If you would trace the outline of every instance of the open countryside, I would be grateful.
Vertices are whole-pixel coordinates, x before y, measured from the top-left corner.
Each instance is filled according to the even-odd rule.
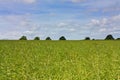
[[[0,0],[0,80],[120,80],[120,0]]]
[[[19,41],[0,41],[0,80],[119,80],[120,78],[120,41],[111,41],[113,40],[107,41],[59,41],[27,41],[21,40]]]

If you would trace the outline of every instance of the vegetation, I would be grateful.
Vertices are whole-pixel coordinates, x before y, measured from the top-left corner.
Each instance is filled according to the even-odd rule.
[[[120,38],[115,39],[118,40],[120,40]]]
[[[105,40],[120,40],[120,38],[113,39],[115,38],[110,34],[106,36]],[[89,38],[91,37],[85,37],[85,40],[104,40],[102,39],[93,39],[95,38],[91,39]],[[26,36],[22,36],[19,40],[27,40],[27,37]],[[63,36],[62,36],[58,39],[61,40],[65,40],[67,39]],[[40,38],[39,37],[35,37],[34,40],[40,40]],[[48,37],[44,40],[53,40],[49,37]]]
[[[49,37],[47,37],[46,40],[53,40]]]
[[[40,38],[39,37],[35,37],[34,40],[40,40]]]
[[[20,40],[16,41],[0,41],[0,80],[119,80],[120,76],[120,41],[111,41],[113,40],[107,41],[95,41],[97,40],[91,41],[42,41],[29,41]]]
[[[108,36],[104,39],[107,40],[114,40],[113,36],[111,34],[107,35]]]
[[[63,36],[62,36],[58,39],[61,40],[65,40],[67,39]]]
[[[26,36],[22,36],[19,40],[27,40],[27,37]]]
[[[86,37],[85,40],[90,40],[90,37]]]

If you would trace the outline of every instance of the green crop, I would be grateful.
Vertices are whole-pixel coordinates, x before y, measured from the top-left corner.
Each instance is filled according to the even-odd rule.
[[[0,80],[120,80],[120,41],[0,41]]]

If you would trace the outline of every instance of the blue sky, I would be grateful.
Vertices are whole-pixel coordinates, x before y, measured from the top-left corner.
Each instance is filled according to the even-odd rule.
[[[115,38],[120,37],[120,0],[0,0],[0,39],[18,39],[22,36],[24,35],[27,36],[28,39],[32,39],[37,36],[38,36],[42,39],[44,39],[48,36],[50,36],[52,39],[57,40],[60,36],[64,36],[68,39],[74,39],[72,40],[83,39],[89,36],[89,37],[97,39],[101,39],[105,38],[107,34],[112,34]]]

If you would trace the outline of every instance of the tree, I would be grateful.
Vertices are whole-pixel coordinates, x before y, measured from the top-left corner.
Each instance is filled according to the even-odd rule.
[[[40,38],[39,37],[35,37],[34,40],[40,40]]]
[[[61,40],[65,40],[67,39],[63,36],[62,36],[58,39]]]
[[[53,40],[49,37],[47,37],[46,40]]]
[[[90,37],[86,37],[85,40],[90,40]]]
[[[118,40],[120,40],[120,38],[115,39]]]
[[[19,40],[27,40],[27,37],[26,36],[22,36]]]
[[[114,40],[114,37],[110,34],[106,36],[105,40]]]

